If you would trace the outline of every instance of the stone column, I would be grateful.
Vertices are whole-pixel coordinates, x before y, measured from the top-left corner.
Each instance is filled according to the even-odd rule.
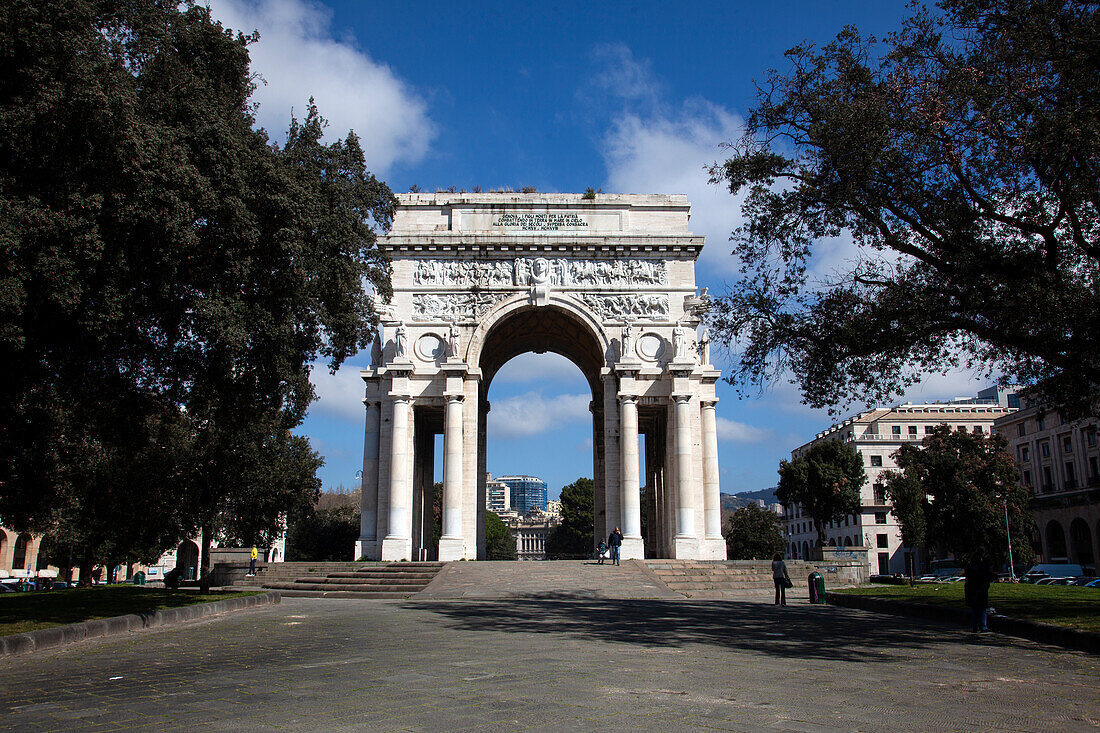
[[[439,561],[459,560],[466,557],[463,529],[462,503],[463,475],[462,465],[464,458],[463,442],[464,398],[462,393],[446,395],[444,438],[444,462],[442,535],[439,546]]]
[[[361,533],[355,549],[355,559],[363,557],[373,561],[380,558],[377,540],[378,469],[380,430],[380,418],[381,404],[376,400],[365,400],[366,411],[364,449],[361,489]]]
[[[620,453],[621,491],[620,495],[621,529],[624,538],[620,553],[621,559],[644,559],[643,541],[641,535],[638,439],[638,421],[636,397],[632,395],[620,395]]]
[[[702,400],[701,409],[701,425],[702,437],[705,538],[705,547],[701,549],[702,559],[715,560],[726,560],[725,543],[721,530],[721,512],[717,430],[716,421],[716,399]]]
[[[409,479],[409,415],[411,408],[409,396],[392,396],[393,414],[391,431],[388,533],[382,544],[382,561],[396,561],[409,560],[411,555],[411,485]]]
[[[695,513],[692,478],[691,411],[690,394],[674,394],[675,406],[675,438],[677,498],[675,549],[674,553],[676,558],[691,558],[696,556],[698,549],[695,532]]]

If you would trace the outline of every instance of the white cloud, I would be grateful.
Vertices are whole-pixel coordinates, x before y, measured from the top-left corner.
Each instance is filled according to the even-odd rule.
[[[543,384],[555,382],[571,382],[580,383],[584,381],[584,377],[579,368],[566,357],[550,352],[539,354],[528,352],[511,359],[500,369],[494,378],[494,383],[514,383],[537,382]]]
[[[312,366],[310,377],[319,399],[311,405],[311,412],[327,415],[341,420],[362,425],[365,418],[363,400],[365,393],[365,385],[359,374],[360,367],[356,365],[348,365],[337,371],[335,375],[331,374],[324,364],[316,363]]]
[[[696,269],[697,282],[717,290],[724,280],[737,277],[738,260],[731,255],[730,234],[740,221],[740,199],[732,197],[726,188],[708,183],[706,167],[721,158],[720,144],[740,138],[743,123],[740,117],[717,105],[701,100],[687,102],[675,113],[660,111],[644,116],[631,112],[620,115],[604,138],[604,156],[608,174],[605,190],[621,193],[685,193],[692,206],[690,227],[692,232],[706,236],[706,244]]]
[[[577,93],[578,97],[587,102],[597,102],[612,98],[621,101],[654,109],[660,102],[662,87],[653,74],[651,62],[647,59],[639,60],[635,58],[630,48],[622,43],[598,44],[591,53],[597,69],[588,77],[588,82]]]
[[[771,438],[772,430],[759,428],[740,422],[721,417],[716,418],[718,436],[721,441],[749,443],[759,443]]]
[[[353,128],[362,141],[368,166],[374,173],[383,174],[396,162],[414,163],[424,158],[435,129],[428,117],[426,102],[385,64],[374,60],[353,40],[333,38],[330,29],[332,11],[319,4],[302,0],[209,0],[214,16],[229,28],[247,33],[259,30],[261,39],[249,47],[253,72],[258,72],[266,82],[259,84],[253,98],[261,103],[256,120],[275,140],[284,138],[292,110],[301,120],[310,96],[314,97],[321,114],[329,123],[328,138],[343,137]]]
[[[488,430],[492,439],[528,437],[559,428],[569,423],[584,422],[592,420],[589,408],[591,394],[563,394],[547,398],[535,391],[492,401],[488,419]]]

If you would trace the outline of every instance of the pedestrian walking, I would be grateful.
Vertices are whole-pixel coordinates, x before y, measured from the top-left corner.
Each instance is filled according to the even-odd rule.
[[[972,632],[976,633],[988,631],[987,624],[988,591],[990,582],[996,577],[983,555],[979,554],[970,561],[964,570],[964,592],[965,604],[971,611]]]
[[[612,564],[617,566],[620,565],[620,548],[622,543],[623,537],[619,528],[617,526],[608,538],[608,544],[610,548],[610,553]]]
[[[250,555],[249,576],[255,576],[255,569],[258,553],[256,546],[252,546]]]
[[[775,589],[775,596],[774,605],[786,606],[785,590],[793,585],[789,578],[788,572],[782,554],[776,553],[772,562],[772,569],[773,581]]]
[[[607,553],[608,547],[606,543],[601,539],[597,548],[598,556],[598,564],[604,564],[605,557]]]

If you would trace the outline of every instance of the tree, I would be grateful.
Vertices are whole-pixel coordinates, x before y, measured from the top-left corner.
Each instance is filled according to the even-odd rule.
[[[322,143],[324,121],[311,102],[303,120],[291,119],[285,146],[270,143],[266,131],[254,129],[248,45],[256,38],[225,30],[205,7],[154,0],[120,3],[102,0],[15,0],[0,10],[0,276],[0,364],[0,412],[0,518],[16,527],[80,529],[89,559],[108,551],[125,554],[201,529],[204,537],[203,570],[209,569],[208,541],[216,535],[255,536],[277,531],[277,516],[315,498],[317,458],[302,439],[290,438],[313,397],[308,365],[323,358],[332,370],[375,338],[377,321],[365,283],[383,300],[391,294],[387,262],[376,243],[375,228],[389,227],[395,202],[388,188],[366,171],[358,137]],[[141,481],[130,480],[123,468],[149,446],[162,445],[166,427],[181,422],[171,454],[183,464],[153,464]],[[128,540],[129,523],[96,507],[142,508],[148,537]],[[273,465],[290,471],[276,477]]]
[[[293,561],[334,561],[347,559],[349,551],[359,537],[360,529],[360,516],[358,507],[345,504],[328,508],[310,508],[296,517],[290,526],[287,539],[287,559]]]
[[[1006,510],[1013,536],[1019,539],[1013,547],[1019,564],[1026,566],[1032,558],[1026,538],[1031,536],[1034,523],[1028,504],[1028,490],[1019,483],[1019,473],[1003,436],[952,431],[949,426],[940,425],[919,446],[905,444],[894,456],[901,471],[887,473],[886,493],[899,509],[895,511],[906,544],[923,544],[943,550],[966,562],[979,557],[1002,561],[1007,559]]]
[[[1038,385],[1040,397],[1072,414],[1094,413],[1100,402],[1100,87],[1094,44],[1100,32],[1100,5],[1082,1],[942,0],[940,14],[921,9],[882,44],[849,27],[820,50],[804,43],[787,52],[790,73],[771,72],[728,159],[710,168],[712,181],[744,195],[744,223],[732,235],[745,277],[714,304],[714,336],[734,348],[734,383],[761,386],[789,373],[795,375],[808,405],[833,407],[857,398],[882,402],[916,381],[923,372],[966,363],[1002,372],[1006,381]],[[859,247],[847,266],[832,272],[820,271],[823,246],[851,237]]]
[[[488,560],[517,560],[516,540],[510,528],[494,512],[486,510],[486,556]]]
[[[826,536],[825,529],[826,523],[860,511],[860,489],[867,480],[861,457],[849,446],[838,440],[830,440],[814,444],[804,454],[790,461],[781,461],[779,471],[780,480],[775,494],[782,504],[800,504],[813,523],[818,535],[819,545],[824,545]]]
[[[594,483],[591,479],[582,477],[561,489],[561,523],[550,530],[546,544],[546,552],[548,558],[590,557],[595,546],[594,539],[593,513],[594,499]]]
[[[761,508],[753,503],[734,512],[730,516],[724,533],[727,547],[727,555],[730,560],[770,559],[777,553],[783,552],[785,544],[779,518],[775,513]]]

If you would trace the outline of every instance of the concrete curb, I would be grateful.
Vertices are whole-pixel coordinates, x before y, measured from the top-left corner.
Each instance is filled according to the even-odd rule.
[[[0,637],[0,658],[33,652],[70,644],[89,639],[124,634],[145,629],[175,625],[209,616],[261,606],[278,604],[281,599],[280,594],[273,591],[257,595],[238,597],[209,603],[184,606],[157,611],[151,614],[134,614],[95,620]]]
[[[1043,623],[997,615],[992,615],[986,620],[990,631],[1095,654],[1100,654],[1100,633],[1091,632]],[[966,628],[970,622],[969,611],[959,608],[935,606],[881,598],[826,592],[827,604],[843,607],[915,617],[945,622]]]

